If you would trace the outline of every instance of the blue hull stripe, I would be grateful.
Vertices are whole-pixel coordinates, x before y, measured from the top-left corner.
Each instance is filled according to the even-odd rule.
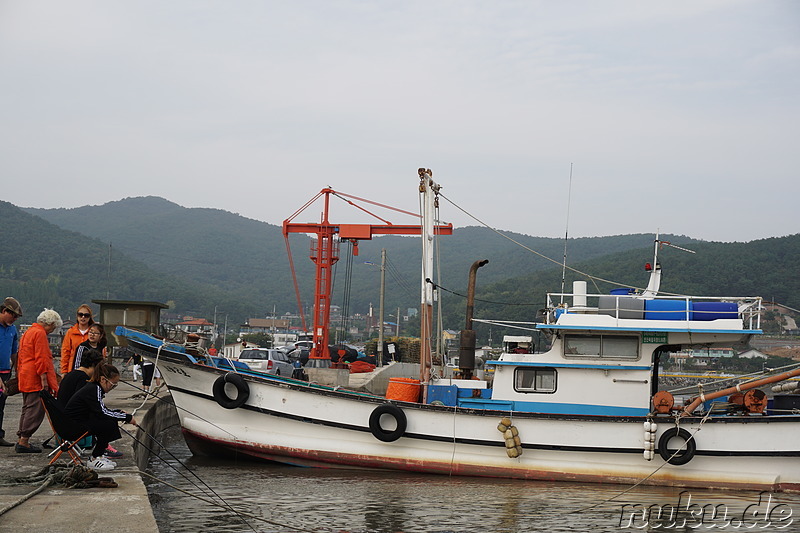
[[[538,413],[561,415],[594,415],[617,416],[646,416],[650,411],[646,408],[625,407],[617,406],[561,403],[513,401],[512,409],[517,412]],[[459,398],[459,407],[473,407],[481,409],[508,409],[509,402],[505,400],[496,400],[497,406],[492,406],[496,401],[489,399],[477,399]]]

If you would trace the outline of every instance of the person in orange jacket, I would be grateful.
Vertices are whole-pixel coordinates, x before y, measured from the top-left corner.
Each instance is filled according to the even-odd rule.
[[[89,329],[94,323],[92,310],[87,304],[83,304],[76,310],[76,323],[68,329],[64,336],[61,347],[60,372],[62,376],[74,370],[74,364],[76,352],[80,344],[88,340]]]
[[[64,324],[60,315],[52,309],[46,309],[39,314],[36,322],[25,332],[20,341],[17,362],[18,387],[22,395],[22,410],[17,434],[19,438],[15,448],[16,453],[40,453],[42,449],[29,443],[29,439],[42,423],[45,413],[38,391],[45,390],[56,396],[58,386],[52,353],[49,346],[48,335]]]

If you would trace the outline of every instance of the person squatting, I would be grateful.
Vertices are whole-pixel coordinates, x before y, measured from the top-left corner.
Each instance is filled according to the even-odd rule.
[[[139,425],[132,415],[118,409],[110,409],[104,403],[104,396],[116,387],[120,379],[120,373],[115,366],[101,362],[96,367],[90,380],[73,394],[67,404],[66,413],[73,421],[83,424],[97,440],[91,453],[92,457],[87,466],[98,471],[106,471],[113,470],[117,464],[104,456],[108,447],[109,443],[121,438],[118,422],[123,422]]]

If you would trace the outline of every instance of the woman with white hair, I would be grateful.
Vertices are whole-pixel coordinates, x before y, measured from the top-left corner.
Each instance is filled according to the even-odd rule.
[[[16,453],[39,453],[43,450],[30,444],[29,439],[41,425],[45,414],[40,398],[39,391],[46,390],[55,395],[58,388],[52,353],[48,341],[48,335],[64,324],[60,315],[52,309],[44,309],[37,318],[37,322],[30,327],[21,338],[18,351],[17,373],[19,389],[22,394],[23,402],[18,433],[18,442],[15,447]]]

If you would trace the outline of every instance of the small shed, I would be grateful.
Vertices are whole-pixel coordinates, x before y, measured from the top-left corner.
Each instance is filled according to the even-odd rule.
[[[162,309],[166,309],[170,306],[163,303],[146,301],[108,300],[92,300],[92,302],[99,305],[100,309],[98,321],[102,324],[106,332],[108,348],[128,346],[125,338],[116,336],[115,331],[117,326],[122,326],[139,330],[151,334],[160,334],[160,314]]]

